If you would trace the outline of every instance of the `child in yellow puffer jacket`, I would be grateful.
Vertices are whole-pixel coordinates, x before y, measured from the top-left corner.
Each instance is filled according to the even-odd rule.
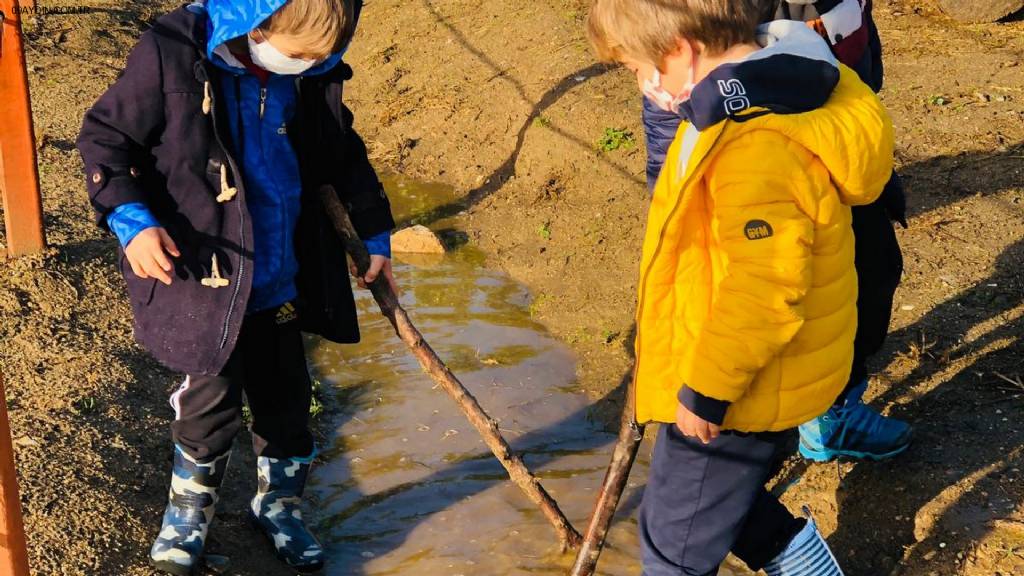
[[[812,521],[795,517],[764,488],[786,432],[828,410],[844,387],[850,374],[857,321],[857,282],[850,206],[873,203],[889,179],[893,165],[892,123],[874,93],[850,69],[838,63],[826,43],[802,22],[779,21],[759,26],[758,0],[596,0],[588,21],[589,35],[602,59],[620,62],[636,73],[639,86],[654,104],[685,117],[655,187],[641,265],[636,347],[637,419],[662,422],[640,516],[644,575],[714,574],[729,551],[770,575],[841,575],[839,566]]]

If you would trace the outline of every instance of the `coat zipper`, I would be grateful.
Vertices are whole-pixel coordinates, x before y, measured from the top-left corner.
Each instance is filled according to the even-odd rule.
[[[266,84],[261,84],[259,95],[259,124],[257,133],[257,137],[259,142],[259,151],[260,155],[264,155],[264,129],[263,122],[268,94],[268,88]],[[284,215],[282,222],[280,233],[280,237],[283,238],[287,235],[287,223],[290,219],[287,209],[287,200],[282,203],[282,211]],[[280,269],[284,270],[284,263],[287,258],[287,254],[283,254],[280,262],[278,262]]]
[[[244,254],[246,249],[245,236],[245,209],[240,198],[235,203],[238,209],[239,221],[240,226],[238,275],[229,305],[228,311],[225,317],[220,345],[220,350],[225,347],[229,336],[230,324],[236,305],[245,272],[245,259]],[[225,145],[219,131],[218,116],[218,107],[215,100],[216,91],[212,90],[210,107],[214,136],[224,155],[232,171],[232,175],[238,189],[243,192],[242,180],[239,176],[240,172],[234,159]]]
[[[650,270],[657,258],[664,244],[666,226],[664,224],[659,234],[659,239],[646,270],[641,270],[640,294],[638,300],[636,319],[636,359],[634,371],[633,386],[636,387],[642,355],[641,350],[642,341],[641,334],[642,327],[641,318],[647,290]],[[694,177],[702,168],[711,150],[717,144],[718,138],[722,135],[720,130],[719,134],[715,136],[715,141],[708,147],[707,151],[695,167],[689,178],[683,181],[680,194],[665,220],[666,224],[672,219],[681,205],[686,188]]]

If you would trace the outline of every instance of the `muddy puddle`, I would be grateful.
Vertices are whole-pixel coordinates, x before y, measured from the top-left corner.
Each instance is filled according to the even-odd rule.
[[[318,510],[318,531],[329,551],[328,575],[491,575],[564,574],[572,559],[558,553],[556,536],[537,509],[519,492],[447,395],[426,376],[380,314],[368,293],[359,296],[363,342],[352,347],[311,340],[308,348],[315,375],[334,392],[338,404],[333,441],[322,447],[326,462],[316,471],[311,494]],[[529,291],[503,274],[483,267],[483,255],[464,245],[444,257],[401,259],[396,264],[404,305],[429,342],[492,416],[500,421],[500,429],[579,529],[583,529],[605,469],[614,437],[590,417],[588,398],[575,388],[575,355],[531,318]],[[601,563],[601,575],[639,575],[635,514],[648,464],[649,448],[640,455]],[[392,177],[387,184],[400,218],[409,219],[447,204],[452,198],[444,188],[426,188]]]

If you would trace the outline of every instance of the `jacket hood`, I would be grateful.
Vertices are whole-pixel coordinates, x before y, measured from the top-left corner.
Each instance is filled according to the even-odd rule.
[[[804,112],[820,108],[828,100],[839,81],[839,63],[824,40],[802,22],[790,21],[774,21],[758,28],[758,43],[763,47],[739,61],[720,65],[695,86],[690,99],[681,106],[680,113],[700,131],[730,118],[736,120],[750,118],[749,108],[761,108],[756,114],[790,114]]]
[[[839,83],[831,98],[822,108],[798,115],[772,115],[764,118],[764,127],[780,132],[809,150],[821,160],[830,174],[843,203],[852,206],[870,204],[879,197],[891,177],[894,166],[894,134],[892,122],[886,110],[872,90],[864,84],[853,70],[843,66]]]
[[[819,157],[829,171],[845,205],[861,205],[871,203],[878,197],[892,173],[894,137],[890,118],[875,94],[862,82],[854,71],[838,63],[824,40],[803,22],[777,21],[760,26],[757,40],[763,47],[741,61],[720,66],[696,86],[692,97],[683,107],[683,113],[700,132],[727,119],[781,132]]]
[[[244,71],[244,65],[232,56],[224,44],[230,40],[243,36],[254,30],[274,13],[286,4],[288,0],[207,0],[203,2],[195,2],[190,8],[204,9],[208,15],[206,52],[209,59],[222,67]],[[329,58],[306,71],[301,76],[317,75],[328,71],[341,61],[343,52],[332,54]]]
[[[891,118],[874,91],[865,84],[853,69],[837,63],[836,83],[823,104],[798,114],[775,113],[764,118],[765,125],[782,133],[799,143],[820,158],[831,175],[843,203],[849,205],[863,205],[872,203],[877,199],[892,176],[895,140]],[[790,52],[803,49],[802,56],[808,58],[828,48],[824,40],[802,22],[778,21],[761,26],[758,39],[768,47],[752,56],[774,50]],[[798,83],[791,89],[813,91],[814,83]]]

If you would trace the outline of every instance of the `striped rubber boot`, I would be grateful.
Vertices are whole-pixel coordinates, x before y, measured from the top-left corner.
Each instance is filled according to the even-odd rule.
[[[209,527],[213,519],[218,498],[218,491],[224,478],[230,456],[230,452],[205,462],[199,462],[184,452],[180,446],[175,446],[169,501],[164,513],[162,528],[150,551],[150,563],[159,570],[178,576],[192,576],[200,565],[204,546]]]
[[[315,453],[307,457],[280,459],[261,457],[257,459],[258,473],[258,491],[251,504],[251,520],[255,527],[263,532],[271,542],[279,559],[298,572],[305,573],[317,572],[324,567],[324,553],[319,542],[306,526],[302,517],[301,498]]]
[[[764,570],[768,576],[844,576],[841,568],[809,514],[809,510],[805,508],[807,523],[804,527],[790,542],[785,549],[768,564]]]

